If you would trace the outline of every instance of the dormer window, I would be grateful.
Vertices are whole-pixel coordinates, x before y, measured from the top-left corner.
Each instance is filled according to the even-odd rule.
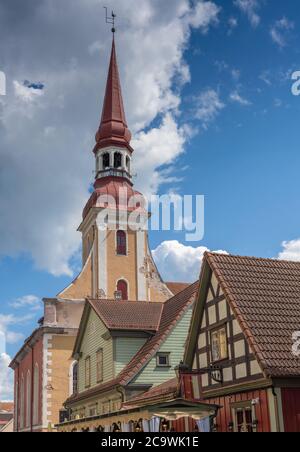
[[[118,152],[114,154],[114,168],[117,169],[118,169],[122,167],[122,154]]]
[[[109,168],[110,166],[110,157],[109,153],[104,153],[102,159],[103,157],[103,169]]]

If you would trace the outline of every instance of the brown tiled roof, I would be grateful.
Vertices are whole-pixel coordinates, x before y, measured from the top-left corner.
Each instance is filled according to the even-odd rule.
[[[88,301],[94,310],[105,324],[108,329],[113,330],[130,330],[157,331],[158,329],[163,307],[163,303],[137,302],[133,302],[109,300],[90,300]]]
[[[123,408],[142,405],[143,406],[158,400],[174,399],[178,397],[180,389],[178,383],[178,378],[173,379],[169,380],[160,385],[150,389],[150,390],[128,401],[123,404]]]
[[[67,401],[67,404],[80,400],[92,395],[111,389],[115,386],[121,385],[124,386],[128,384],[136,376],[155,354],[159,349],[164,340],[168,337],[169,334],[180,319],[188,307],[192,305],[195,300],[199,283],[196,282],[180,293],[163,304],[163,309],[158,330],[155,335],[150,338],[125,367],[116,378],[106,383],[102,384],[76,395],[71,396]],[[114,302],[120,304],[123,302]]]
[[[187,288],[190,284],[189,283],[175,282],[168,282],[164,283],[166,284],[168,288],[172,293],[174,295],[176,295]]]
[[[253,350],[267,377],[291,377],[300,376],[300,359],[294,356],[292,352],[292,336],[294,332],[300,330],[300,263],[266,259],[213,254],[207,253],[205,257],[216,276]]]

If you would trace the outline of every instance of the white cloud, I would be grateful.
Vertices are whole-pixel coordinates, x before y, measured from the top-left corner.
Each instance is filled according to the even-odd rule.
[[[5,353],[0,353],[0,400],[2,401],[9,400],[13,400],[13,396],[14,390],[13,392],[14,385],[13,378],[13,374],[12,370],[8,367],[11,361],[11,358]]]
[[[39,89],[30,88],[29,86],[26,86],[15,80],[14,82],[13,80],[14,89],[16,98],[22,101],[26,102],[30,102],[34,101],[37,97],[40,97],[44,95],[44,91]]]
[[[238,25],[238,20],[237,18],[232,16],[232,17],[229,18],[228,23],[229,28],[228,33],[230,36],[233,32],[237,27]]]
[[[237,69],[232,69],[231,72],[232,78],[236,81],[238,81],[240,79],[241,75],[241,71]]]
[[[11,327],[22,325],[25,323],[30,322],[34,318],[33,314],[27,314],[23,316],[17,316],[13,314],[3,315],[5,314],[0,314],[0,332],[2,339],[4,336],[6,342],[10,344],[15,344],[23,340],[24,338],[23,334],[17,332],[11,331]],[[2,345],[3,348],[3,342]]]
[[[234,3],[248,18],[252,26],[255,28],[259,25],[260,21],[261,20],[259,15],[258,12],[260,6],[258,1],[256,0],[235,0]]]
[[[276,21],[270,30],[270,34],[273,41],[276,44],[281,48],[285,47],[287,45],[287,41],[288,33],[292,30],[294,29],[294,23],[290,21],[285,17],[281,19]]]
[[[163,165],[170,164],[183,152],[185,143],[188,137],[187,131],[183,128],[179,128],[174,118],[171,114],[166,114],[158,128],[153,128],[148,132],[143,132],[138,133],[133,141],[133,146],[138,150],[136,156],[135,168],[137,169],[137,185],[146,196],[156,192],[159,185],[167,179],[170,174],[157,169]]]
[[[235,91],[230,94],[230,99],[231,101],[239,104],[243,106],[248,106],[252,105],[250,101],[240,95],[238,91]]]
[[[178,156],[183,152],[187,137],[187,128],[179,125],[178,115],[181,101],[181,87],[190,80],[189,67],[183,59],[192,27],[206,34],[210,26],[217,25],[219,9],[213,2],[198,1],[194,6],[187,0],[140,0],[138,9],[135,1],[78,0],[66,3],[63,10],[50,0],[41,0],[37,9],[33,0],[29,0],[13,10],[4,3],[0,21],[0,53],[7,62],[11,79],[16,81],[5,99],[5,105],[0,104],[0,144],[1,174],[0,209],[3,214],[0,224],[0,255],[16,256],[23,254],[31,256],[36,267],[56,275],[73,275],[70,259],[78,249],[81,235],[76,230],[81,220],[81,213],[88,196],[88,188],[93,176],[93,154],[94,136],[99,119],[109,56],[111,37],[106,26],[98,27],[103,5],[115,8],[121,21],[116,38],[118,55],[128,122],[135,135],[135,161],[133,170],[138,172],[137,187],[147,192],[157,189],[166,176],[159,166],[169,165],[168,179],[172,180],[170,168]],[[21,80],[44,80],[46,89],[42,91],[24,87]],[[7,43],[18,42],[18,59]],[[25,12],[29,34],[22,26]],[[9,19],[13,16],[13,26]]]
[[[8,344],[17,344],[21,342],[22,341],[24,341],[25,337],[22,333],[12,332],[14,331],[8,331],[6,334],[6,340]]]
[[[190,11],[188,18],[189,24],[194,28],[199,28],[203,33],[207,33],[210,27],[218,23],[218,16],[220,9],[216,4],[210,1],[199,1],[195,6],[194,10]]]
[[[261,80],[269,86],[273,85],[272,84],[271,77],[272,76],[271,71],[265,70],[267,71],[264,71],[260,74],[259,79]]]
[[[153,255],[158,268],[161,273],[164,280],[169,281],[192,282],[196,281],[199,277],[201,265],[204,253],[209,250],[205,246],[197,247],[187,246],[175,240],[173,241],[166,241],[162,243],[153,251]],[[220,253],[226,253],[223,251],[217,251]]]
[[[42,304],[40,298],[36,296],[32,295],[25,295],[27,296],[20,297],[10,303],[10,306],[17,309],[22,308],[27,308],[30,310],[34,311],[39,310],[42,308]]]
[[[212,89],[207,89],[200,93],[200,94],[195,100],[195,116],[201,121],[204,128],[207,128],[210,123],[215,120],[218,115],[225,107],[225,106],[221,100],[217,91]]]
[[[300,261],[300,239],[290,241],[286,241],[282,243],[283,250],[279,253],[278,258],[284,260],[293,261],[298,262],[296,261]]]

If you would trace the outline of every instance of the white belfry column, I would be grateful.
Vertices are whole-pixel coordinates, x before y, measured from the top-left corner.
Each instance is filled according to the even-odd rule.
[[[104,223],[99,224],[97,220],[98,238],[98,285],[99,293],[104,293],[106,298],[108,296],[107,273],[107,225],[103,224]]]
[[[146,232],[143,230],[139,230],[136,232],[137,264],[137,273],[138,295],[138,301],[148,301],[147,297],[146,282],[146,273],[139,270],[144,267],[145,263],[146,253],[145,240],[145,236]]]

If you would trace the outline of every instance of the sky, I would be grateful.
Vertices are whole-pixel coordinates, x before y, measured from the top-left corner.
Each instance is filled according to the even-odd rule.
[[[182,231],[150,232],[150,245],[159,268],[165,280],[194,281],[198,276],[204,251],[211,250],[243,255],[300,260],[299,147],[300,97],[292,95],[292,73],[300,70],[300,6],[296,0],[222,0],[207,1],[169,0],[140,0],[138,9],[135,0],[15,0],[10,2],[0,0],[0,70],[6,74],[6,95],[0,97],[0,399],[11,399],[12,377],[6,366],[42,315],[42,297],[53,297],[72,280],[80,270],[80,235],[77,231],[93,177],[94,164],[92,151],[100,117],[111,43],[110,26],[105,24],[103,5],[117,12],[117,50],[127,119],[133,134],[135,185],[144,194],[205,195],[205,230],[203,241],[188,243]]]

